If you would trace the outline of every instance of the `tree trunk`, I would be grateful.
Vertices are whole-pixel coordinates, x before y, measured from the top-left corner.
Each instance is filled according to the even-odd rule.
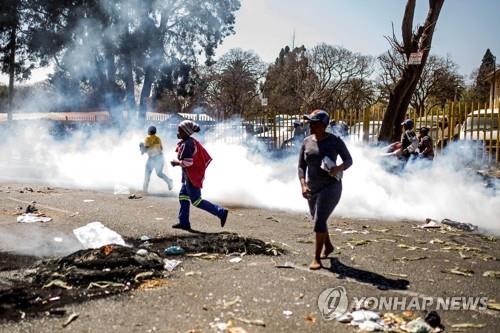
[[[143,120],[147,119],[146,118],[147,106],[147,98],[150,96],[153,82],[154,82],[154,71],[150,65],[146,68],[143,85],[141,92],[140,98],[139,113],[139,118]]]
[[[406,65],[402,76],[390,94],[389,102],[384,116],[379,136],[379,141],[384,142],[391,142],[398,141],[401,135],[401,123],[404,119],[413,94],[416,88],[417,84],[430,52],[432,38],[434,31],[444,0],[429,0],[429,11],[425,22],[423,26],[419,28],[417,32],[413,34],[411,39],[408,37],[411,33],[413,16],[415,4],[415,0],[408,0],[403,20],[402,29],[403,39],[404,45],[396,51],[406,54],[407,60],[412,52],[423,52],[421,63],[418,65]]]
[[[16,49],[17,45],[16,44],[17,22],[17,11],[16,9],[12,28],[11,29],[9,47],[10,54],[9,55],[9,77],[8,100],[8,110],[7,108],[8,116],[7,114],[8,121],[12,121],[13,104],[14,90],[15,68],[15,61]]]
[[[132,65],[132,61],[130,55],[126,54],[124,58],[124,72],[125,94],[125,102],[128,114],[128,119],[130,120],[134,114],[136,110],[135,93],[135,85],[133,75]]]
[[[113,119],[121,118],[121,113],[120,109],[116,107],[119,103],[117,99],[116,78],[116,72],[115,57],[111,45],[105,45],[105,68],[106,72],[105,95],[105,103],[107,108],[111,110],[111,115]]]

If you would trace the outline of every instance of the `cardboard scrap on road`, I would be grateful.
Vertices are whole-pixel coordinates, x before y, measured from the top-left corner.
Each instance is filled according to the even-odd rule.
[[[472,270],[463,268],[455,267],[456,268],[446,270],[442,270],[443,273],[449,273],[463,276],[470,277],[474,275],[474,271]]]

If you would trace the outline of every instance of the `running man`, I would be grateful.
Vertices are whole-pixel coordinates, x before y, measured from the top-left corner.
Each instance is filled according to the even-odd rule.
[[[148,135],[145,139],[140,145],[141,154],[148,153],[148,159],[146,163],[144,181],[143,186],[143,190],[144,194],[147,194],[150,180],[153,169],[156,171],[157,176],[165,181],[168,187],[169,191],[173,189],[173,181],[167,176],[163,173],[164,162],[163,149],[161,140],[156,134],[157,130],[155,126],[150,126],[148,129]]]

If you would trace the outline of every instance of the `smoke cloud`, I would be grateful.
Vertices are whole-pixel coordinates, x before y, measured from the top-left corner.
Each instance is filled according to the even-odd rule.
[[[417,163],[408,166],[403,174],[392,174],[385,169],[379,149],[348,143],[354,162],[353,166],[344,173],[342,198],[333,215],[355,218],[369,218],[389,220],[414,220],[422,223],[428,217],[439,220],[444,218],[476,224],[485,231],[500,234],[500,196],[491,189],[484,186],[482,179],[467,167],[473,160],[473,153],[470,147],[457,145],[450,148],[447,154],[438,158],[430,166]],[[70,139],[56,140],[50,136],[45,128],[32,126],[27,128],[13,130],[12,135],[6,135],[0,144],[0,181],[44,182],[50,185],[111,191],[117,185],[126,186],[132,190],[140,190],[142,186],[146,156],[140,156],[138,145],[147,133],[133,129],[121,133],[112,130],[87,134],[77,132]],[[246,206],[302,212],[307,212],[307,203],[301,196],[297,173],[297,154],[276,158],[269,154],[243,144],[225,144],[208,135],[201,139],[214,159],[207,172],[203,192],[206,198],[232,206]],[[174,149],[177,140],[174,131],[165,132],[160,130],[159,134],[164,142],[166,173],[174,179],[176,189],[180,187],[180,168],[171,168],[168,162],[175,157]],[[166,185],[153,174],[150,186],[152,192],[167,192]]]

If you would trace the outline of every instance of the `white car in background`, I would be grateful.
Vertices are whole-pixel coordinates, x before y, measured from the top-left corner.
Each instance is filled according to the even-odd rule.
[[[350,127],[349,132],[350,139],[354,142],[362,142],[364,139],[366,126],[364,126],[364,122],[359,122]],[[368,143],[378,143],[378,137],[381,125],[382,125],[382,121],[371,121],[367,124],[368,134],[367,139]]]
[[[499,139],[499,108],[495,109],[482,109],[473,111],[467,115],[466,119],[462,125],[460,131],[460,140],[467,140],[471,141],[481,148],[491,152],[495,156]],[[497,158],[500,158],[500,154]]]

